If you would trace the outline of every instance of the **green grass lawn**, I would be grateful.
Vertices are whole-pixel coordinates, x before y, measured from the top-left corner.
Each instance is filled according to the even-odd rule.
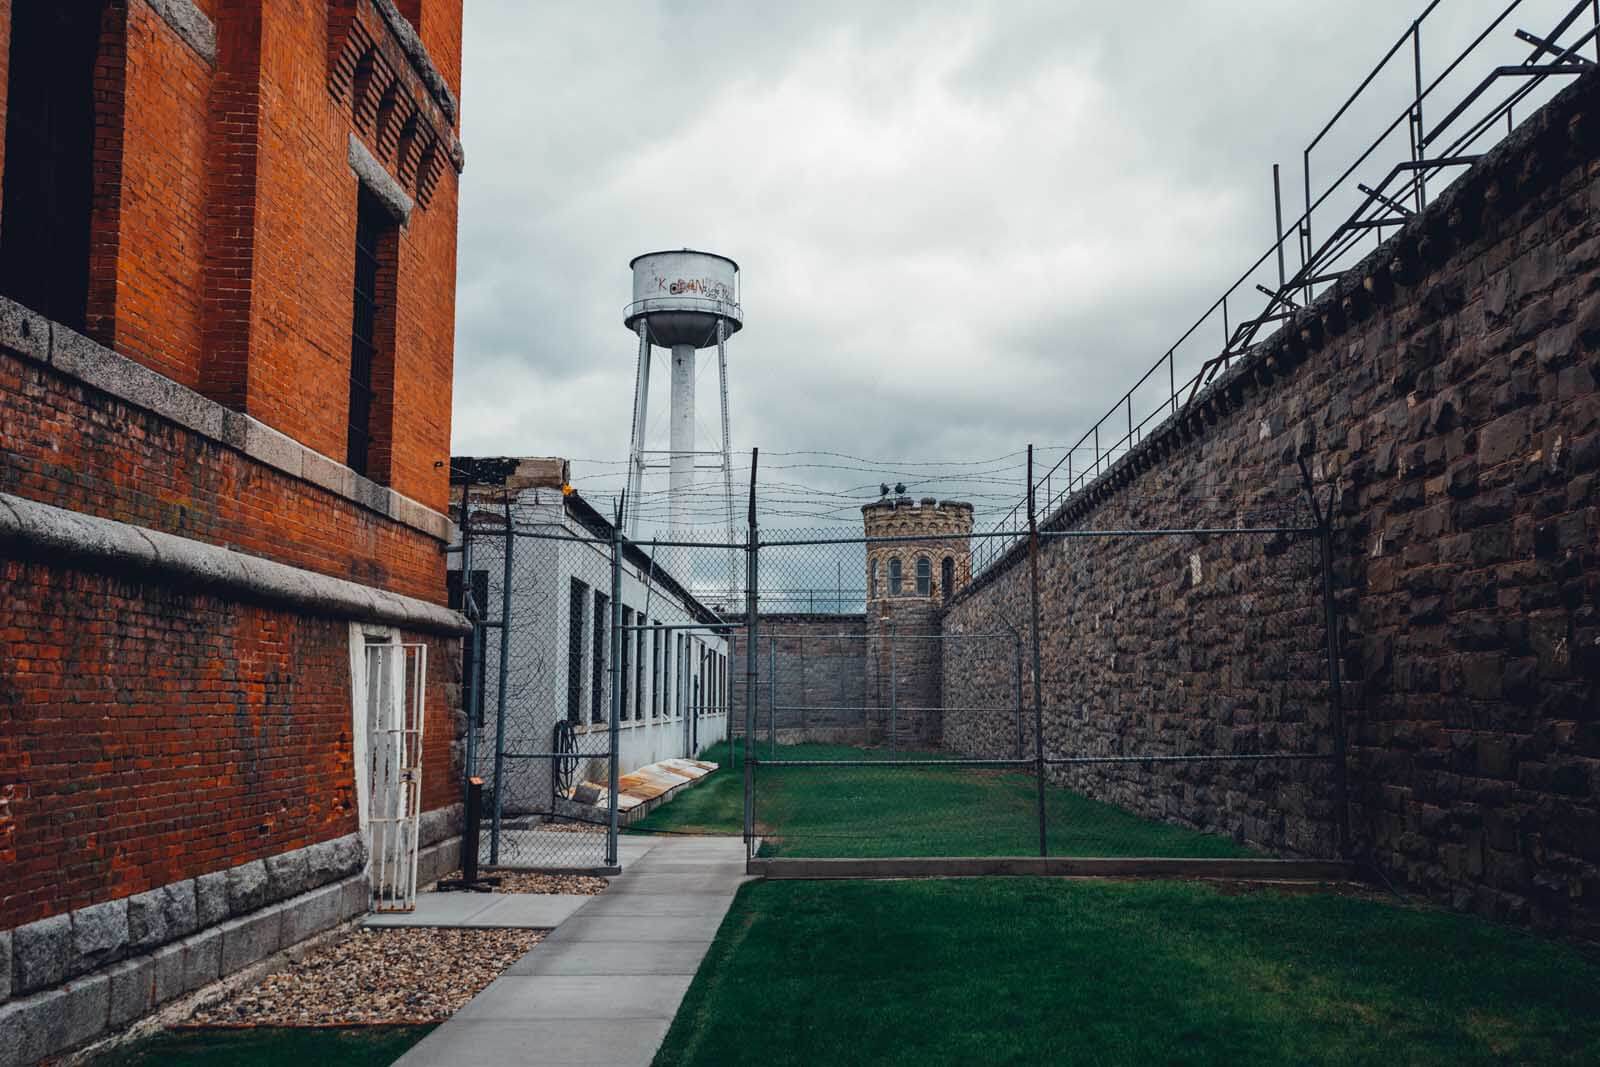
[[[758,831],[765,837],[762,854],[801,857],[1036,855],[1039,847],[1035,779],[1014,770],[961,768],[779,768],[758,765],[756,814]],[[1052,856],[1236,857],[1253,854],[1229,838],[1154,822],[1061,788],[1047,786],[1048,842]],[[700,785],[682,792],[633,826],[638,831],[723,834],[741,833],[743,814],[743,771],[730,765],[728,746],[724,742],[703,755],[723,766]],[[781,759],[886,759],[886,751],[810,744],[778,747]]]
[[[344,1028],[202,1028],[167,1031],[114,1050],[93,1060],[92,1067],[273,1067],[337,1064],[341,1067],[382,1067],[391,1064],[433,1029],[432,1025],[412,1026],[379,1026]]]
[[[1471,918],[1361,898],[1258,891],[1232,894],[1204,883],[985,879],[863,882],[756,882],[741,889],[655,1060],[657,1067],[697,1064],[1039,1064],[1337,1064],[1600,1063],[1600,956]]]

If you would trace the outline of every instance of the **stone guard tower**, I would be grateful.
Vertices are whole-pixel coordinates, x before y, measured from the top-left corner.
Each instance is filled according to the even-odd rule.
[[[874,742],[916,748],[937,748],[942,740],[942,673],[941,618],[945,603],[971,579],[970,537],[974,513],[970,503],[893,495],[862,507],[866,537],[910,539],[868,544],[866,618],[867,634],[866,679],[869,735]]]

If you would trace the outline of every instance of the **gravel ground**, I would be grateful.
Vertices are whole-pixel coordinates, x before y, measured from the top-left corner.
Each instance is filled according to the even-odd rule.
[[[439,1022],[448,1018],[544,937],[548,931],[395,928],[357,930],[348,938],[314,952],[301,961],[224,1000],[199,1010],[187,1025],[232,1026],[310,1026]]]
[[[485,870],[480,873],[486,877],[499,877],[500,885],[491,891],[496,893],[533,894],[597,895],[607,888],[609,880],[603,877],[555,874],[544,874],[536,872],[509,870]],[[441,880],[459,879],[462,875],[459,870],[446,875]]]

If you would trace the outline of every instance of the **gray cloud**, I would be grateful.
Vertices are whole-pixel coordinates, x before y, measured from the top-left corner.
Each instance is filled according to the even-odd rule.
[[[1341,4],[1276,2],[925,4],[626,4],[530,6],[516,0],[474,0],[466,5],[464,132],[470,163],[463,178],[454,429],[456,452],[546,454],[619,460],[627,454],[635,348],[620,319],[629,294],[628,259],[641,251],[692,244],[741,261],[748,328],[731,343],[730,397],[735,448],[955,460],[1004,455],[1025,444],[1074,441],[1271,240],[1270,163],[1285,163],[1290,217],[1300,206],[1299,150],[1416,12],[1391,0]],[[1441,59],[1500,6],[1490,0],[1459,0],[1431,20],[1428,48]],[[1382,83],[1383,105],[1359,113],[1316,156],[1319,176],[1386,110],[1402,107],[1409,70]],[[579,464],[580,487],[602,495],[620,484],[607,467]],[[1217,337],[1204,334],[1180,353],[1190,369],[1215,351]],[[1525,25],[1538,29],[1561,4],[1530,3]],[[714,373],[702,374],[702,411],[715,412]]]

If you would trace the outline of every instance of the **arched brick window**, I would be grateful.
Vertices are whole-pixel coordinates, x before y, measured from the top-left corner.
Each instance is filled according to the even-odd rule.
[[[889,596],[900,596],[902,589],[902,561],[897,556],[889,561]]]
[[[916,591],[918,596],[926,597],[931,595],[931,562],[926,556],[920,556],[916,561]]]

